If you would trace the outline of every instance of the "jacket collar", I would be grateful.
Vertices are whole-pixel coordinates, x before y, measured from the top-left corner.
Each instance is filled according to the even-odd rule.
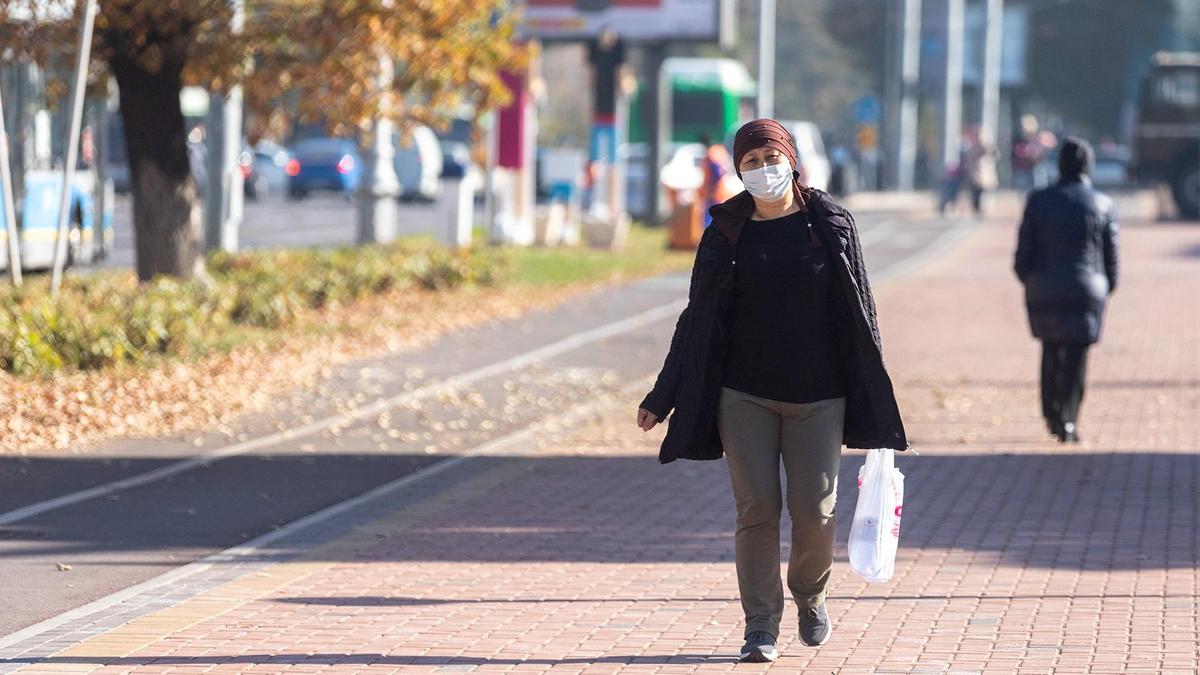
[[[1086,174],[1080,174],[1078,175],[1064,176],[1060,178],[1058,182],[1063,185],[1072,184],[1081,184],[1087,187],[1092,187],[1092,180],[1090,176]]]
[[[753,197],[745,190],[733,197],[710,208],[709,212],[713,220],[713,224],[732,243],[736,243],[746,223],[752,216],[755,208]],[[812,219],[832,227],[845,229],[848,225],[841,219],[830,219],[829,214],[843,211],[834,201],[831,196],[820,190],[795,184],[794,193],[803,211],[809,211]]]

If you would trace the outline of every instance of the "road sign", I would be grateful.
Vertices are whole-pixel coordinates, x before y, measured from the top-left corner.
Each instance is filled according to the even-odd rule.
[[[860,124],[875,124],[880,121],[881,111],[881,105],[879,99],[872,95],[865,95],[856,100],[853,106],[854,120]]]
[[[874,150],[878,144],[878,131],[876,125],[872,124],[861,124],[856,135],[857,146],[862,151]]]

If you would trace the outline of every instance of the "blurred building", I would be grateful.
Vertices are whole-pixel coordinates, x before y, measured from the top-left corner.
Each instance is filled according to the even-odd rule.
[[[1170,48],[1177,51],[1200,51],[1200,3],[1196,0],[1175,0],[1175,15],[1169,30],[1172,38]]]

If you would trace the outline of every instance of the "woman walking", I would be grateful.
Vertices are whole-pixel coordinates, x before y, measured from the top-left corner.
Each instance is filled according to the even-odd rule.
[[[1034,337],[1042,341],[1041,382],[1042,412],[1050,431],[1061,442],[1079,442],[1077,423],[1085,385],[1088,348],[1099,340],[1107,298],[1118,287],[1118,231],[1111,199],[1093,188],[1089,177],[1094,163],[1094,152],[1086,141],[1070,137],[1062,143],[1058,162],[1060,179],[1056,185],[1033,192],[1028,199],[1020,227],[1014,267],[1024,287],[1030,327]]]
[[[832,565],[837,479],[842,447],[905,449],[908,445],[889,377],[883,365],[874,304],[853,219],[825,193],[802,186],[797,179],[797,155],[790,133],[774,119],[757,119],[741,127],[734,140],[734,166],[747,190],[711,208],[714,225],[703,232],[692,271],[688,305],[678,320],[665,362],[654,386],[638,408],[637,425],[647,432],[674,410],[660,453],[660,462],[726,458],[736,506],[735,566],[746,624],[742,660],[773,662],[784,608],[780,563],[779,524],[785,495],[792,526],[787,586],[799,609],[799,637],[808,646],[824,645],[832,633],[825,598]],[[786,491],[780,487],[780,461],[786,474]]]

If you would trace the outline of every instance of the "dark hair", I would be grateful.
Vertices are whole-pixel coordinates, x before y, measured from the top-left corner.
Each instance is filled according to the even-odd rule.
[[[1094,165],[1094,152],[1091,146],[1086,140],[1076,137],[1068,137],[1061,143],[1058,164],[1060,178],[1067,179],[1074,179],[1084,175],[1091,175]]]

